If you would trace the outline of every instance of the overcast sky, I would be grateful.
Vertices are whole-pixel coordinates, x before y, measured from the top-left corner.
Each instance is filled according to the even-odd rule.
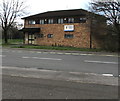
[[[39,13],[45,12],[48,11],[60,10],[75,9],[81,9],[79,8],[86,9],[87,11],[88,7],[88,3],[92,0],[26,0],[25,3],[28,7],[28,12],[30,13],[26,16],[31,15],[33,15]]]
[[[59,10],[74,9],[81,9],[79,8],[87,9],[88,5],[88,2],[91,0],[27,0],[26,3],[29,7],[28,9],[30,13],[31,14],[35,14],[44,12],[49,11]]]

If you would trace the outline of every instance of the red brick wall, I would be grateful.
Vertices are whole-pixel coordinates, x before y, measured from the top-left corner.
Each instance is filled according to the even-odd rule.
[[[26,24],[25,27],[27,28],[34,27],[41,28],[41,30],[39,34],[42,33],[40,34],[44,34],[44,37],[42,38],[38,38],[36,35],[36,44],[39,45],[51,45],[66,46],[78,47],[83,48],[89,48],[90,46],[90,28],[88,20],[86,23],[79,23],[63,24],[47,24],[39,25],[41,24],[30,25]],[[64,25],[74,25],[74,31],[72,32],[65,32],[64,29]],[[64,34],[73,34],[74,36],[74,38],[69,38],[71,39],[64,38]],[[47,38],[48,33],[49,34],[53,34],[53,38]],[[26,44],[28,43],[26,42],[25,42]],[[27,35],[26,36],[27,38]]]

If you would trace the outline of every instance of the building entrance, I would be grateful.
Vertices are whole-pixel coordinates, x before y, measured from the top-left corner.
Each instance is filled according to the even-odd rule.
[[[35,37],[34,33],[28,33],[28,44],[35,44]]]

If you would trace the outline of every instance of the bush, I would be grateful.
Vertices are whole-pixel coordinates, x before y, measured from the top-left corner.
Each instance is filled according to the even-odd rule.
[[[104,41],[105,41],[105,47],[104,48],[106,51],[117,52],[119,51],[119,37],[116,35],[115,35],[110,34],[106,35],[106,37]]]

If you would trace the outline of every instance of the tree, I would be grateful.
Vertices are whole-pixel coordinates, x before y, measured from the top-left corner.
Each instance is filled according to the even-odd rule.
[[[90,7],[92,11],[93,12],[97,14],[104,15],[107,19],[107,24],[111,27],[107,27],[110,32],[112,31],[118,38],[118,39],[120,43],[120,1],[118,0],[103,0],[105,1],[101,0],[102,1],[98,0],[95,0],[90,3]]]
[[[5,39],[5,43],[8,43],[8,36],[7,38],[8,34],[8,30],[12,27],[14,26],[14,22],[16,18],[24,15],[25,13],[26,6],[24,6],[24,2],[19,0],[3,0],[0,6],[0,18],[2,26],[4,38]]]
[[[101,14],[105,16],[105,18],[106,16],[108,20],[108,24],[111,24],[117,29],[113,31],[116,31],[114,32],[120,33],[120,20],[119,22],[120,18],[120,2],[118,0],[110,1],[112,0],[107,0],[100,2],[100,0],[96,0],[92,2],[91,3],[91,7],[93,11],[93,12]]]

